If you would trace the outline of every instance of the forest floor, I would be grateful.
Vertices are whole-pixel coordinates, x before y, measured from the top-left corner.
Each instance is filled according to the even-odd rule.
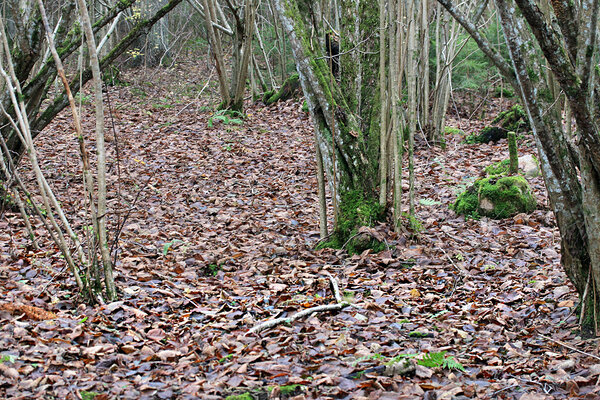
[[[0,397],[59,399],[217,399],[248,393],[242,398],[349,399],[519,399],[598,398],[600,369],[597,341],[581,339],[577,330],[576,296],[559,264],[559,238],[540,177],[530,180],[538,198],[538,208],[531,214],[503,220],[466,220],[447,208],[462,188],[479,176],[484,167],[508,157],[507,143],[467,145],[462,135],[449,135],[446,151],[419,141],[415,157],[417,213],[423,230],[396,234],[383,225],[376,228],[390,246],[387,252],[349,256],[340,250],[313,250],[319,239],[315,167],[311,123],[298,102],[290,101],[271,105],[249,104],[244,122],[210,120],[217,98],[209,98],[210,87],[197,97],[209,74],[191,62],[170,70],[139,71],[127,78],[133,85],[108,89],[111,104],[109,154],[113,237],[119,224],[126,218],[119,240],[116,276],[120,300],[102,307],[82,304],[59,253],[38,221],[34,221],[41,250],[33,250],[19,215],[7,211],[0,217],[0,326]],[[83,225],[79,160],[68,113],[63,113],[38,139],[40,158],[61,202],[78,227]],[[329,284],[330,275],[337,279],[342,293],[352,306],[336,313],[320,313],[252,335],[246,332],[261,322],[315,306],[336,303]],[[482,121],[449,118],[448,125],[475,133],[500,110],[502,102],[492,100],[481,110],[487,113]],[[402,358],[420,362],[412,376],[387,376],[377,368]],[[86,129],[93,133],[93,106],[84,104]],[[535,152],[528,135],[518,144],[521,155]],[[17,306],[27,305],[53,313],[33,313]]]

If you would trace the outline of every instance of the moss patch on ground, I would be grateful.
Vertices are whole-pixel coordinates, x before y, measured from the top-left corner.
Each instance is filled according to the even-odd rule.
[[[455,127],[447,126],[445,126],[444,129],[444,133],[448,135],[450,134],[455,135],[459,135],[464,136],[465,134],[466,133],[462,130]]]
[[[506,159],[488,166],[484,169],[485,173],[489,176],[496,175],[504,175],[508,173],[510,166],[510,160]]]
[[[497,124],[508,131],[512,131],[516,133],[528,131],[531,129],[529,124],[527,115],[524,110],[520,105],[516,104],[508,110],[501,112],[492,122],[492,124]]]
[[[451,207],[457,214],[463,214],[468,217],[477,219],[482,216],[486,216],[495,219],[501,219],[510,217],[523,212],[527,213],[531,212],[536,208],[537,204],[536,200],[528,183],[522,176],[493,176],[480,179],[458,196],[457,200]]]

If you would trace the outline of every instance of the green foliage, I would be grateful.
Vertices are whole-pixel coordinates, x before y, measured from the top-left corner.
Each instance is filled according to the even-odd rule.
[[[218,110],[213,116],[209,118],[208,123],[208,127],[212,128],[214,124],[214,121],[220,121],[226,125],[233,124],[238,125],[242,125],[243,123],[244,114],[238,111],[234,110]]]
[[[4,354],[0,360],[0,362],[5,363],[13,363],[16,361],[16,357],[12,355],[8,354],[5,355]]]
[[[254,397],[249,393],[243,393],[245,394],[237,395],[231,395],[226,397],[225,400],[254,400]]]
[[[432,199],[426,198],[424,198],[419,200],[419,203],[426,206],[432,206],[439,205],[442,203],[440,202]]]
[[[303,112],[308,113],[309,111],[308,104],[306,100],[304,100],[303,104],[301,109],[302,109]]]
[[[161,99],[160,102],[152,104],[153,108],[166,109],[173,108],[173,105],[169,103],[169,100],[167,99]]]
[[[510,217],[520,212],[524,212],[528,213],[532,211],[536,208],[537,203],[526,180],[521,176],[492,176],[477,180],[472,185],[459,195],[456,201],[451,207],[457,214],[463,214],[468,217],[476,219],[483,215],[496,219],[501,219]],[[494,205],[493,210],[489,210],[481,208],[481,199],[486,199]]]
[[[147,97],[147,93],[142,89],[138,87],[132,87],[131,89],[131,93],[135,96],[142,98],[143,98]]]
[[[498,86],[494,88],[493,96],[498,98],[501,97],[508,98],[512,98],[515,96],[514,92],[510,87],[506,86]]]
[[[121,72],[117,67],[113,65],[108,65],[102,72],[102,79],[105,84],[109,86],[127,86],[130,84],[121,80]]]
[[[465,45],[456,56],[453,63],[452,76],[453,90],[466,90],[485,91],[489,89],[490,76],[496,74],[497,70],[495,66],[483,53],[468,33],[461,31],[458,41],[461,43],[466,40]],[[505,60],[509,60],[508,50],[502,33],[502,29],[499,25],[496,20],[492,20],[481,33],[485,36],[494,48],[498,49]],[[431,51],[430,60],[431,71],[435,74],[435,51]],[[435,35],[431,34],[433,44]],[[435,49],[435,45],[431,47]]]
[[[80,395],[82,400],[92,400],[97,396],[101,394],[96,392],[90,391],[83,391],[83,390],[79,392]]]
[[[9,209],[10,210],[18,211],[18,205],[17,205],[15,200],[13,194],[6,190],[6,188],[0,182],[0,210],[4,209],[5,210]],[[29,204],[30,203],[29,199],[25,199],[27,200]]]
[[[217,264],[216,264],[212,263],[214,264],[209,264],[207,270],[208,270],[207,272],[212,276],[216,276],[218,273],[222,268],[222,266]]]
[[[174,239],[173,241],[167,242],[163,245],[163,249],[162,252],[163,256],[166,256],[168,253],[170,248],[175,245],[178,244],[183,243],[182,241],[178,239]]]
[[[440,368],[444,369],[466,371],[463,365],[455,359],[455,357],[446,355],[446,351],[439,352],[427,353],[417,360],[417,364],[430,368]],[[387,364],[390,365],[407,358],[419,358],[420,354],[400,354],[390,360]]]
[[[74,97],[77,102],[83,104],[90,104],[92,100],[92,97],[89,95],[84,95],[80,92],[77,92]]]
[[[439,368],[451,370],[458,370],[465,371],[463,365],[459,362],[452,356],[447,356],[445,351],[440,352],[428,353],[422,359],[418,361],[418,364],[430,368]]]

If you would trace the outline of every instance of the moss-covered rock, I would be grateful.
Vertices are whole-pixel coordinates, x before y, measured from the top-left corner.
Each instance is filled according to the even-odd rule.
[[[491,126],[487,126],[480,131],[480,133],[475,133],[468,136],[465,140],[467,144],[496,142],[502,139],[507,137],[508,130],[501,127]]]
[[[479,134],[474,134],[470,135],[466,138],[466,142],[471,144],[476,143],[481,143],[496,142],[501,139],[507,138],[507,134],[511,131],[517,133],[530,131],[530,127],[527,116],[523,109],[520,105],[515,105],[508,110],[501,112],[492,122],[493,125],[484,127]]]
[[[265,105],[269,105],[281,100],[282,101],[288,100],[298,93],[300,88],[299,75],[297,74],[293,74],[289,77],[288,77],[284,83],[278,91],[271,91],[265,92],[263,97],[263,101]]]
[[[536,208],[537,204],[536,200],[528,183],[522,176],[493,176],[480,179],[458,196],[456,201],[451,208],[457,213],[466,215],[467,217],[478,218],[481,216],[485,216],[496,219],[501,219],[510,217],[520,213],[528,213],[532,211]]]
[[[531,129],[529,123],[527,115],[521,106],[517,104],[512,107],[508,110],[501,112],[492,122],[492,124],[496,124],[500,126],[508,131],[513,131],[516,133],[529,131]]]

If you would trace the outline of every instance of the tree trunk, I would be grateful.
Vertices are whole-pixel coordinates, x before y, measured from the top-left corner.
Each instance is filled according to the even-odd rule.
[[[598,50],[589,44],[595,43],[598,15],[598,0],[585,1],[586,6],[578,10],[574,3],[567,0],[556,0],[552,3],[560,31],[556,31],[548,22],[550,15],[544,15],[532,0],[515,0],[545,57],[546,65],[539,64],[536,46],[531,45],[534,41],[527,29],[514,11],[512,2],[504,0],[495,0],[499,12],[505,37],[509,48],[512,66],[499,56],[450,0],[438,0],[467,30],[520,95],[529,117],[538,149],[540,162],[550,201],[561,235],[561,261],[566,273],[580,294],[580,319],[584,332],[598,334],[600,318],[600,140],[596,124],[598,105],[589,81],[591,77],[591,61]],[[553,78],[557,81],[565,94],[577,124],[578,138],[566,137],[562,123],[562,112],[555,106],[559,103],[552,85]],[[549,67],[555,77],[544,76]],[[575,21],[581,21],[575,30]],[[580,18],[574,18],[579,10]]]
[[[380,125],[379,54],[377,31],[379,21],[378,8],[372,6],[372,1],[360,0],[341,0],[342,18],[340,37],[340,80],[332,75],[325,45],[325,30],[321,14],[311,0],[275,0],[274,4],[284,31],[289,38],[300,79],[315,129],[315,139],[323,160],[323,164],[328,176],[335,202],[339,204],[336,215],[333,241],[342,246],[359,225],[373,224],[381,215],[377,191]]]
[[[47,97],[52,82],[56,79],[56,68],[52,59],[43,60],[38,67],[34,68],[42,56],[40,52],[40,45],[43,34],[41,30],[42,24],[36,6],[24,9],[17,7],[18,0],[13,0],[16,6],[8,9],[12,20],[19,22],[15,31],[11,55],[16,54],[14,63],[19,81],[22,85],[22,93],[31,121],[31,133],[34,139],[69,103],[67,95],[64,91],[49,104],[43,108],[43,102]],[[158,21],[179,4],[183,0],[171,0],[151,17],[140,22],[100,60],[100,68],[104,69],[120,55],[129,48],[136,38],[145,33]],[[61,9],[62,15],[61,25],[55,38],[59,55],[63,61],[77,49],[81,42],[81,30],[78,26],[71,28],[70,24],[73,20],[74,3],[69,3]],[[12,156],[12,161],[17,165],[24,151],[24,147],[5,117],[0,115],[0,131]],[[94,34],[106,26],[122,11],[132,5],[136,0],[120,0],[103,16],[93,26]],[[81,80],[78,73],[70,83],[71,90],[75,95],[81,87],[92,78],[92,70],[88,68],[81,73]],[[0,97],[0,102],[14,119],[14,112],[8,96],[5,94]],[[5,179],[0,173],[0,181]]]

